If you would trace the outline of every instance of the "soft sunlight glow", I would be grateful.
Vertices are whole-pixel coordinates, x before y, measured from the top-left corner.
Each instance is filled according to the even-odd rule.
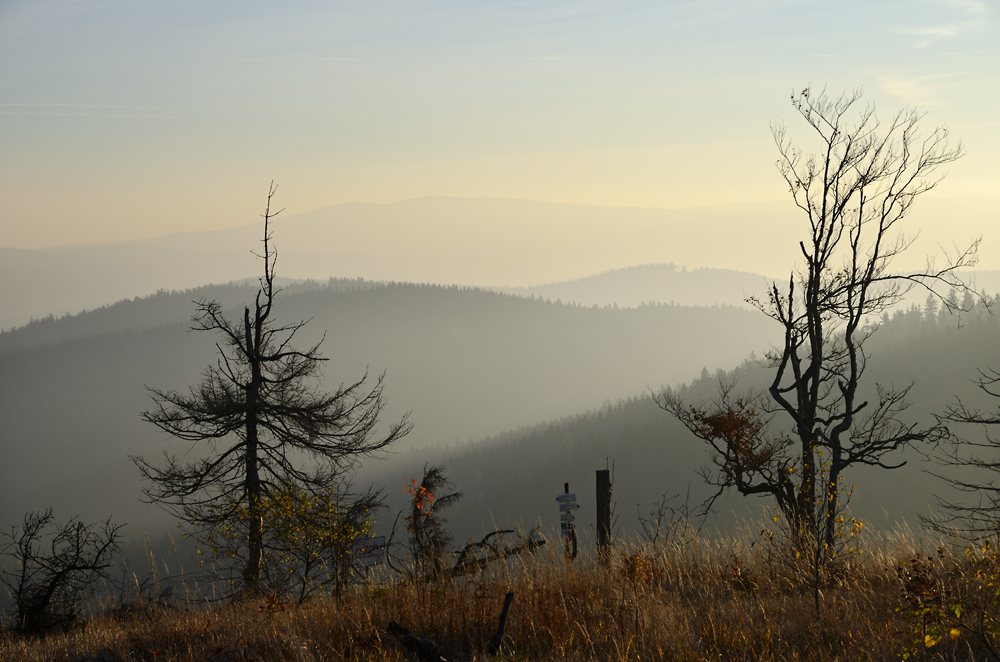
[[[0,8],[0,120],[3,124],[0,193],[4,201],[2,246],[25,248],[132,240],[177,232],[228,228],[255,222],[259,193],[273,179],[281,183],[286,216],[348,202],[390,203],[429,196],[509,198],[594,205],[676,209],[728,204],[788,201],[773,165],[776,155],[769,129],[771,122],[794,121],[788,92],[809,85],[837,91],[860,87],[885,115],[909,104],[932,112],[926,123],[947,125],[968,147],[969,156],[954,167],[940,195],[995,196],[1000,187],[999,143],[995,110],[999,106],[997,16],[985,3],[932,1],[826,5],[723,1],[712,3],[609,2],[482,5],[459,3],[263,6],[248,14],[239,3],[28,2],[16,0]],[[989,242],[996,226],[996,201],[963,202],[977,217],[961,221]],[[946,237],[952,219],[928,214],[927,233]],[[580,262],[579,273],[597,267]]]

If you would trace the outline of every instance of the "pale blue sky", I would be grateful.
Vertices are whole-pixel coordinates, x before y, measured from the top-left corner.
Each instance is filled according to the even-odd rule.
[[[1000,3],[956,0],[855,1],[730,0],[689,2],[308,2],[0,0],[0,245],[22,247],[124,240],[183,230],[234,226],[254,221],[271,178],[281,183],[281,203],[292,213],[350,201],[389,202],[426,195],[507,197],[607,205],[670,207],[784,199],[768,123],[795,120],[788,94],[811,83],[837,92],[859,86],[885,115],[909,104],[929,112],[926,125],[945,124],[969,150],[934,196],[996,196],[1000,183]]]

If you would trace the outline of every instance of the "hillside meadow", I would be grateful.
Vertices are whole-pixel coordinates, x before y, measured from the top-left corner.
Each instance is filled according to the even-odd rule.
[[[819,612],[796,564],[775,538],[749,524],[740,535],[712,539],[696,535],[675,536],[655,547],[618,546],[604,560],[591,554],[568,563],[555,539],[531,556],[522,556],[467,577],[424,583],[386,574],[353,584],[339,600],[324,593],[298,606],[278,595],[238,602],[209,600],[192,589],[155,600],[159,586],[149,584],[106,601],[73,630],[28,640],[9,632],[0,635],[0,659],[12,662],[38,662],[51,660],[122,661],[270,660],[279,661],[445,659],[459,661],[489,660],[901,660],[995,660],[997,595],[984,587],[1000,575],[996,554],[953,547],[938,539],[919,539],[906,529],[880,536],[865,533],[861,551],[840,558],[821,581]],[[387,632],[392,620],[440,646],[439,657],[421,657]],[[506,592],[515,594],[500,649],[494,657],[488,651]]]

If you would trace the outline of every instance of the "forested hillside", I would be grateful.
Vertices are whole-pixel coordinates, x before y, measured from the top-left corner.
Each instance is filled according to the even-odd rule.
[[[277,301],[283,320],[311,319],[303,343],[325,336],[327,385],[387,370],[388,418],[412,411],[416,429],[386,460],[366,463],[358,477],[359,484],[383,486],[394,509],[403,502],[403,486],[429,462],[445,464],[457,488],[467,494],[450,515],[459,538],[477,535],[493,522],[556,523],[555,495],[566,481],[581,495],[581,521],[592,527],[594,471],[613,463],[619,534],[634,535],[637,511],[645,514],[665,491],[680,505],[690,486],[692,507],[708,494],[696,471],[708,461],[702,447],[649,397],[664,385],[681,386],[695,404],[715,395],[716,370],[735,367],[741,385],[763,384],[769,373],[746,357],[760,355],[773,343],[775,329],[761,313],[729,307],[640,306],[636,308],[588,307],[462,288],[344,281],[289,284]],[[3,518],[13,522],[25,511],[53,505],[57,511],[96,519],[110,515],[140,525],[169,522],[162,513],[140,504],[138,476],[126,456],[136,453],[155,458],[163,447],[182,454],[187,447],[160,434],[138,417],[151,404],[144,387],[183,388],[198,382],[202,368],[214,359],[214,337],[187,331],[192,299],[216,298],[231,306],[246,298],[252,289],[236,284],[129,300],[82,315],[43,320],[0,336],[0,418],[5,440]],[[975,402],[977,369],[1000,365],[999,321],[981,309],[953,316],[935,308],[913,307],[885,317],[869,344],[868,384],[915,382],[910,413],[924,422],[959,395]],[[944,488],[922,472],[923,457],[907,453],[908,466],[898,471],[860,470],[847,478],[859,484],[852,503],[865,517],[908,517],[927,512],[933,493]],[[718,524],[766,501],[735,498],[720,504]],[[393,510],[382,514],[380,526],[388,526]]]
[[[581,526],[593,533],[595,505],[595,470],[614,464],[617,535],[634,538],[638,526],[637,513],[646,516],[665,491],[675,497],[672,506],[684,505],[690,487],[690,506],[697,507],[710,492],[696,472],[709,462],[704,445],[654,403],[650,393],[637,395],[596,411],[526,429],[494,436],[470,447],[398,458],[394,477],[379,478],[391,487],[395,483],[397,504],[402,502],[402,486],[429,461],[447,466],[456,486],[466,497],[450,511],[453,528],[461,537],[478,535],[495,520],[499,525],[520,521],[529,526],[538,522],[551,529],[557,526],[558,510],[554,498],[568,481],[583,505],[577,516]],[[869,360],[866,395],[872,397],[877,383],[904,386],[913,380],[907,419],[928,423],[959,396],[971,404],[994,410],[1000,403],[983,397],[973,383],[980,369],[1000,365],[1000,320],[980,306],[970,313],[952,314],[933,308],[912,307],[885,317],[867,345]],[[943,471],[918,452],[908,451],[898,456],[907,465],[894,471],[866,467],[851,471],[846,481],[857,485],[850,503],[855,514],[880,526],[904,520],[916,525],[918,515],[930,516],[936,493],[959,498],[926,470]],[[715,516],[708,519],[708,528],[732,526],[734,511],[741,517],[771,504],[767,499],[733,496],[718,503]],[[740,388],[764,387],[772,373],[758,361],[748,361],[725,376],[737,379]],[[719,375],[706,374],[680,389],[691,404],[702,404],[716,395]],[[972,438],[983,432],[967,426],[952,426],[954,432]],[[926,447],[921,450],[932,455],[935,449]],[[382,477],[387,467],[376,467]]]
[[[50,315],[34,320],[23,326],[0,332],[0,352],[38,347],[105,335],[138,331],[174,324],[190,318],[194,307],[193,302],[201,300],[216,300],[228,308],[253,299],[258,287],[256,279],[236,282],[210,285],[182,291],[160,291],[148,296],[126,299],[77,314]],[[276,279],[286,295],[321,289],[341,290],[370,288],[377,285],[358,279],[331,279],[323,282]]]
[[[767,345],[770,328],[763,315],[730,307],[642,306],[634,309],[586,307],[462,288],[396,284],[352,287],[333,284],[280,293],[275,314],[284,321],[312,320],[297,340],[303,346],[324,337],[324,380],[328,387],[386,370],[387,421],[411,411],[416,431],[399,445],[398,452],[440,444],[453,444],[585,411],[662,384],[678,384],[694,378],[701,370],[733,365]],[[26,511],[53,505],[58,512],[96,519],[111,515],[135,525],[166,521],[161,512],[139,504],[140,486],[128,454],[157,458],[163,448],[183,454],[188,446],[164,436],[138,417],[152,403],[144,386],[182,389],[198,383],[204,367],[215,360],[215,336],[188,331],[191,299],[217,296],[228,305],[246,298],[248,289],[234,286],[134,299],[84,315],[40,322],[0,337],[0,422],[4,439],[2,521],[15,521]]]

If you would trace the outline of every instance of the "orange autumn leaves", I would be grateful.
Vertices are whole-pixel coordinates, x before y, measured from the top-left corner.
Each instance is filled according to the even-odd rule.
[[[409,485],[404,488],[405,492],[412,497],[413,501],[412,506],[412,514],[406,517],[408,523],[407,530],[411,533],[420,526],[420,520],[427,517],[433,507],[435,497],[434,493],[423,485],[418,483],[416,479],[412,479]]]

